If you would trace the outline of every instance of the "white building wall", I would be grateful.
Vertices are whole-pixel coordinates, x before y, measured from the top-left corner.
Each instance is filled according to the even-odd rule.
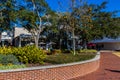
[[[16,37],[20,35],[21,34],[26,34],[31,35],[31,33],[29,33],[29,31],[24,28],[19,27],[15,27],[14,30],[14,37]]]
[[[108,43],[100,43],[103,44],[103,48],[101,49],[110,50],[120,50],[120,42],[112,42]]]
[[[9,35],[8,32],[2,32],[1,37],[1,41],[8,40],[12,40],[12,36]]]

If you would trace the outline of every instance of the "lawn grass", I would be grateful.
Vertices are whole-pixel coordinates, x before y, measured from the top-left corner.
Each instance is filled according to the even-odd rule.
[[[55,64],[62,64],[75,62],[88,60],[94,58],[96,54],[94,53],[84,53],[86,54],[82,53],[79,53],[75,55],[74,55],[70,53],[66,54],[62,53],[61,54],[51,55],[47,56],[47,59],[46,57],[45,62]]]
[[[0,66],[0,70],[7,70],[12,69],[25,68],[27,66],[23,64],[21,65],[2,65]]]
[[[120,57],[120,51],[116,52],[113,52],[113,54],[119,57]]]

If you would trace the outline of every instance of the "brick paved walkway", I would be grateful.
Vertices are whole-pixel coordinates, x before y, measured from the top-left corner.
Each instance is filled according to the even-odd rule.
[[[70,80],[120,80],[120,57],[114,56],[116,55],[110,54],[113,52],[101,52],[101,57],[100,68],[96,71],[87,75],[83,76],[84,77],[80,77],[73,79]]]

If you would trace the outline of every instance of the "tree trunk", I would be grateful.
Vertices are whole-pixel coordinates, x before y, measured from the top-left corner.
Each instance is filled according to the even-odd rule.
[[[2,36],[2,32],[0,32],[0,42],[2,47],[2,39],[1,41]]]
[[[2,33],[2,32],[0,32],[0,41],[1,43]]]
[[[60,39],[59,44],[59,48],[61,51],[61,47],[62,39]]]
[[[87,49],[87,43],[86,39],[84,43],[85,49]]]
[[[38,45],[39,41],[39,37],[42,30],[42,20],[39,14],[38,8],[36,7],[35,0],[32,0],[33,6],[33,14],[35,10],[37,13],[38,18],[39,16],[39,22],[40,22],[37,32],[36,30],[37,34],[35,36],[35,45],[38,49],[39,46]]]
[[[73,43],[73,54],[75,55],[76,54],[75,51],[75,40],[74,29],[72,31]]]
[[[35,40],[35,45],[38,49],[39,45],[38,47],[39,39],[39,34],[38,34],[34,36]]]

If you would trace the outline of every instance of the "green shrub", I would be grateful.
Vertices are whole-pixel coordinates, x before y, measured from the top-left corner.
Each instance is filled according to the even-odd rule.
[[[65,49],[61,51],[63,52],[61,53],[71,53],[71,50]]]
[[[59,49],[55,49],[51,51],[50,49],[48,50],[43,50],[44,53],[48,55],[57,54],[61,53],[61,50]]]
[[[61,64],[75,62],[82,61],[91,59],[95,57],[95,54],[88,55],[86,54],[87,55],[78,54],[74,55],[70,53],[66,54],[64,54],[60,53],[62,54],[52,55],[47,56],[47,59],[46,57],[45,62],[55,64]]]
[[[45,52],[44,54],[43,50],[39,49],[34,46],[25,46],[24,49],[26,53],[26,57],[27,56],[30,63],[43,63],[43,61],[46,57]]]
[[[27,55],[22,47],[18,48],[13,48],[13,53],[18,59],[21,63],[28,63],[28,58],[25,56]]]
[[[57,54],[61,53],[61,50],[57,49],[59,50],[55,49],[51,51],[51,54]]]
[[[97,50],[89,49],[84,49],[79,51],[81,53],[97,53]]]
[[[2,60],[1,58],[1,62],[3,65],[14,64],[19,64],[19,61],[18,60],[14,55],[10,54],[8,55],[3,55]]]
[[[2,64],[3,59],[5,55],[1,54],[0,55],[0,64]]]
[[[46,57],[46,55],[43,51],[43,50],[40,49],[35,47],[36,46],[26,46],[24,47],[18,48],[18,49],[14,51],[14,56],[15,54],[18,58],[20,62],[25,63],[41,63],[41,65]]]
[[[56,54],[57,53],[61,53],[61,50],[59,49],[55,49]]]
[[[47,50],[43,50],[44,53],[48,55],[51,55],[52,54],[50,50],[51,49]]]
[[[0,54],[9,55],[7,54],[12,54],[12,52],[13,52],[11,47],[10,47],[2,46],[4,47],[0,47]]]
[[[4,65],[0,66],[0,70],[13,69],[21,68],[25,68],[27,66],[23,64],[21,65]]]
[[[12,54],[16,56],[18,58],[19,62],[27,64],[28,63],[43,63],[43,62],[46,57],[46,55],[43,51],[43,50],[40,49],[35,47],[36,46],[26,46],[24,47],[17,48],[15,47],[0,47],[0,54],[3,55],[1,54],[5,55],[10,55],[11,57]],[[7,57],[8,61],[9,60],[13,57],[10,58],[9,56],[7,56],[5,57],[4,61],[6,58]],[[2,57],[1,55],[0,60]],[[6,61],[5,64],[7,63]]]

